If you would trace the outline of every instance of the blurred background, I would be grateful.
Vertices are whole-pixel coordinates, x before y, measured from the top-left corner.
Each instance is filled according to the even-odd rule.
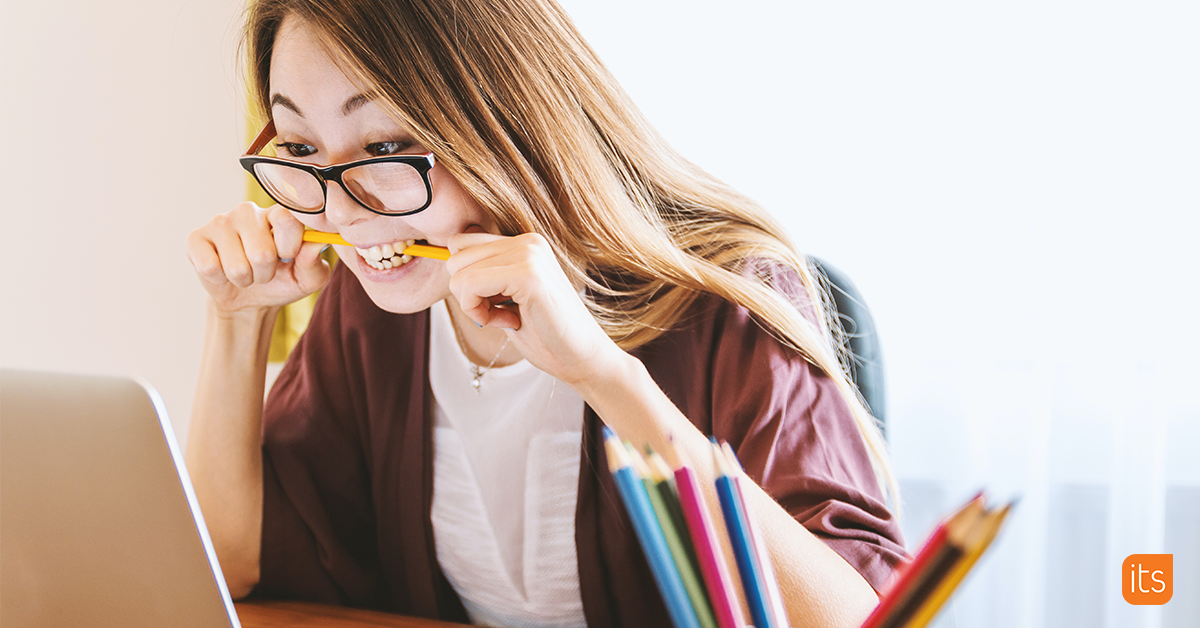
[[[996,500],[1022,497],[1014,518],[938,623],[938,627],[1192,627],[1200,625],[1200,307],[1200,37],[1200,6],[1193,2],[1006,2],[986,6],[943,1],[831,3],[770,1],[563,1],[578,26],[657,128],[685,155],[764,204],[787,225],[798,247],[837,266],[855,281],[876,318],[888,377],[888,433],[904,496],[903,525],[913,550],[940,516],[985,486]],[[120,0],[44,4],[4,0],[0,7],[0,228],[10,257],[0,270],[0,366],[144,376],[161,391],[181,440],[185,437],[202,344],[204,295],[183,252],[187,233],[243,199],[247,183],[236,161],[246,144],[244,93],[235,55],[242,1]],[[1131,607],[1120,597],[1120,563],[1132,553],[1174,553],[1175,597],[1164,607]]]

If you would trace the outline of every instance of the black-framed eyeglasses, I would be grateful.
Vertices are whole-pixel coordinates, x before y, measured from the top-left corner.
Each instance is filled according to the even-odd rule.
[[[263,189],[279,204],[293,211],[308,214],[318,214],[325,210],[327,195],[327,182],[337,182],[348,195],[365,208],[378,214],[392,216],[404,216],[417,213],[429,207],[432,201],[432,187],[429,174],[435,163],[433,154],[383,156],[323,167],[278,158],[257,155],[276,134],[273,121],[266,125],[239,161],[244,169],[251,173]]]

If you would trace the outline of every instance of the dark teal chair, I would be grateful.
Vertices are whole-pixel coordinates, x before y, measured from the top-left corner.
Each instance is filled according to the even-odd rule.
[[[815,268],[827,278],[831,294],[837,310],[837,317],[847,337],[851,355],[850,366],[851,379],[862,395],[869,409],[878,421],[886,440],[886,411],[884,374],[879,339],[873,319],[860,292],[845,274],[826,262],[814,257],[809,257]]]

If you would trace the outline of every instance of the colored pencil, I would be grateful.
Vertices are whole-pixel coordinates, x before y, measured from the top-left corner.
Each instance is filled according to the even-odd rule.
[[[701,576],[692,541],[685,522],[676,491],[671,480],[673,475],[661,457],[648,449],[646,460],[650,471],[648,491],[652,489],[659,496],[657,501],[651,492],[651,502],[654,507],[680,573],[698,619],[703,628],[719,628]]]
[[[637,536],[675,628],[701,628],[678,570],[675,566],[663,532],[658,523],[644,484],[635,474],[634,461],[613,432],[605,426],[604,431],[605,445],[609,466]]]
[[[645,458],[652,482],[662,499],[671,522],[677,533],[684,548],[692,568],[699,574],[699,567],[693,547],[693,542],[684,518],[672,472],[661,455],[655,452],[647,445]]]
[[[1005,520],[1013,508],[1013,504],[1008,504],[1001,508],[993,510],[983,515],[981,522],[972,533],[966,543],[965,554],[953,567],[944,580],[936,587],[931,596],[920,605],[912,618],[904,624],[905,628],[923,628],[929,624],[993,540]]]
[[[400,253],[412,256],[443,260],[449,259],[450,254],[448,249],[439,246],[415,244],[406,248]],[[338,234],[312,230],[304,230],[303,241],[349,246],[353,246]]]
[[[880,603],[860,628],[893,628],[903,625],[902,619],[913,614],[923,598],[919,596],[921,590],[926,589],[933,580],[932,574],[945,570],[948,562],[952,564],[958,558],[948,542],[953,530],[955,535],[961,534],[961,529],[976,521],[984,509],[983,496],[979,495],[938,525],[910,564],[901,569],[884,592]]]
[[[735,472],[732,481],[735,488],[735,494],[741,503],[742,511],[745,515],[748,534],[763,578],[764,592],[768,605],[768,609],[777,625],[790,626],[777,578],[774,571],[771,558],[761,531],[751,517],[745,495],[749,489],[744,487],[744,483],[749,481],[746,477],[740,463],[728,442],[723,442],[721,446],[723,452]]]
[[[686,462],[685,456],[672,442],[665,453],[670,457],[680,504],[693,544],[698,563],[706,584],[715,615],[720,628],[743,628],[746,622],[734,587],[734,583],[717,537],[715,528],[695,473]]]
[[[650,472],[650,467],[646,461],[629,442],[625,442],[634,471],[641,479],[655,517],[659,522],[659,527],[667,543],[667,549],[671,551],[671,556],[688,597],[691,607],[696,613],[696,620],[701,623],[702,628],[716,628],[716,621],[704,595],[704,587],[695,571],[688,561],[688,553],[679,537],[679,532],[671,520],[671,515]]]
[[[716,487],[725,523],[738,567],[751,616],[756,628],[787,628],[778,624],[770,610],[762,574],[748,530],[746,515],[742,510],[742,505],[737,496],[737,488],[733,481],[734,472],[719,446],[713,441],[712,448],[715,468],[717,472]]]

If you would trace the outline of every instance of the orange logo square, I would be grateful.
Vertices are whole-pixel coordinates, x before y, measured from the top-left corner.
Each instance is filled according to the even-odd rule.
[[[1124,599],[1131,605],[1163,605],[1171,599],[1173,592],[1173,554],[1135,554],[1129,556],[1124,560],[1122,568],[1122,591]]]

